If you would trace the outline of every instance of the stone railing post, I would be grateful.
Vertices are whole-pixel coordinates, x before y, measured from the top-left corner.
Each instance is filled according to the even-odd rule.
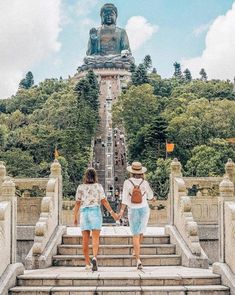
[[[234,186],[233,182],[228,178],[230,177],[226,175],[223,180],[220,184],[219,188],[220,192],[220,195],[218,200],[219,216],[219,261],[223,263],[225,262],[225,202],[235,201],[234,192]]]
[[[174,191],[174,178],[177,177],[181,177],[182,175],[181,171],[182,167],[180,162],[179,162],[177,158],[175,158],[171,163],[171,168],[170,166],[171,171],[170,176],[170,224],[173,225],[174,225],[174,208],[175,204]]]
[[[7,176],[4,181],[2,185],[2,193],[0,199],[2,201],[6,201],[10,202],[11,206],[11,224],[9,225],[11,229],[11,243],[10,241],[11,256],[10,263],[16,263],[16,246],[17,248],[16,241],[16,233],[17,213],[17,199],[15,193],[15,184],[11,179],[11,178]]]
[[[228,159],[228,161],[225,166],[226,175],[229,177],[230,181],[232,181],[235,186],[235,163],[231,160],[233,159]]]
[[[49,177],[52,178],[58,178],[59,184],[59,188],[58,205],[58,225],[61,225],[62,223],[62,211],[63,193],[63,188],[62,175],[62,171],[61,166],[58,160],[56,158],[52,164],[50,169],[51,173]]]
[[[0,189],[2,185],[2,183],[3,183],[6,176],[6,168],[3,161],[0,161]],[[1,194],[1,189],[0,192]]]

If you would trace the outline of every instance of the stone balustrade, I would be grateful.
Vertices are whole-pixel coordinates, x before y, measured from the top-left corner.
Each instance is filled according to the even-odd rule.
[[[187,190],[187,194],[191,197],[192,211],[193,216],[195,220],[198,224],[214,225],[218,225],[218,205],[219,189],[219,185],[222,180],[222,177],[183,177]]]
[[[193,254],[199,256],[201,255],[201,247],[199,242],[198,229],[197,223],[194,220],[192,213],[192,208],[191,201],[190,197],[186,195],[186,188],[184,180],[181,178],[175,178],[174,181],[174,224],[187,245]]]
[[[226,174],[221,182],[219,187],[220,191],[219,202],[219,262],[213,263],[213,272],[217,274],[221,275],[221,279],[223,284],[227,285],[230,289],[231,295],[235,295],[235,197],[234,184],[235,166],[233,162],[229,160],[225,167],[226,167]]]
[[[171,164],[170,185],[169,202],[170,214],[170,224],[165,227],[166,232],[170,235],[172,242],[176,244],[176,249],[177,253],[182,255],[182,265],[190,267],[197,267],[208,268],[209,260],[202,248],[199,241],[199,236],[198,225],[193,216],[192,207],[192,202],[191,198],[188,194],[186,183],[182,175],[181,168],[181,163],[176,159],[174,159]]]
[[[35,187],[42,190],[45,190],[48,182],[49,178],[14,178],[14,180],[16,187],[20,190],[27,190],[34,189]]]
[[[235,250],[234,252],[235,246],[235,202],[227,202],[225,205],[225,223],[224,227],[225,231],[225,242],[224,240],[225,248],[225,258],[224,256],[225,261],[233,272],[235,275]]]
[[[0,265],[0,277],[10,263],[11,259],[11,246],[10,248],[11,242],[11,226],[10,228],[11,220],[11,207],[9,202],[5,201],[0,201],[0,250],[1,248],[0,257],[1,262]]]
[[[226,175],[220,185],[219,209],[219,249],[219,254],[220,262],[226,263],[230,266],[235,274],[235,250],[234,252],[235,246],[235,204],[234,185],[232,181],[230,180],[228,175]]]
[[[42,199],[41,206],[41,211],[40,216],[35,228],[35,236],[34,243],[32,249],[32,255],[38,255],[42,254],[47,244],[50,239],[56,228],[60,223],[60,210],[61,202],[60,197],[62,197],[59,186],[62,185],[61,181],[61,167],[57,159],[51,166],[51,173],[50,178],[47,183],[46,192],[46,196]]]
[[[58,211],[59,205],[58,207],[59,196],[58,191],[59,193],[59,184],[58,179],[53,178],[48,181],[46,192],[46,196],[42,199],[41,208],[41,213],[38,221],[35,228],[35,237],[33,247],[32,249],[33,255],[38,255],[42,254],[50,238],[58,224],[58,217],[59,213]]]

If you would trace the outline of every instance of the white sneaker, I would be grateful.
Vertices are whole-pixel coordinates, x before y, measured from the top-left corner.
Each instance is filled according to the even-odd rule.
[[[85,268],[86,271],[90,271],[92,269],[92,265],[86,265]]]

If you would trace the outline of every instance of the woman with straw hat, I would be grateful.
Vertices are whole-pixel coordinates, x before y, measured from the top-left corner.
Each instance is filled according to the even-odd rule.
[[[133,162],[132,165],[127,167],[127,171],[129,172],[131,177],[124,182],[123,189],[122,203],[120,212],[118,217],[121,218],[125,210],[126,206],[128,207],[128,215],[130,227],[131,232],[133,236],[133,247],[134,249],[133,254],[136,258],[137,264],[137,269],[142,269],[142,264],[140,258],[140,245],[143,238],[143,235],[146,229],[148,222],[150,210],[147,200],[153,200],[153,192],[148,182],[144,179],[144,175],[147,170],[140,162]]]

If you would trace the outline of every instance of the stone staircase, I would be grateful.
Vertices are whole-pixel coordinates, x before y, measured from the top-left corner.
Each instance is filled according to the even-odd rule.
[[[144,266],[143,270],[137,270],[135,264],[135,260],[132,256],[132,240],[127,228],[119,228],[118,230],[114,228],[115,234],[110,234],[110,230],[100,238],[101,245],[98,260],[99,268],[98,272],[86,272],[84,269],[84,261],[81,244],[82,240],[81,235],[64,235],[62,244],[58,246],[58,253],[53,259],[53,266],[46,269],[25,271],[25,274],[18,277],[17,286],[11,289],[9,294],[31,295],[54,295],[58,294],[62,295],[89,294],[96,295],[129,294],[127,295],[137,294],[186,295],[230,295],[229,288],[222,286],[220,276],[212,273],[211,269],[194,269],[181,266],[181,257],[175,253],[175,246],[171,244],[169,236],[163,233],[154,234],[152,229],[144,238],[141,253],[141,259]]]

